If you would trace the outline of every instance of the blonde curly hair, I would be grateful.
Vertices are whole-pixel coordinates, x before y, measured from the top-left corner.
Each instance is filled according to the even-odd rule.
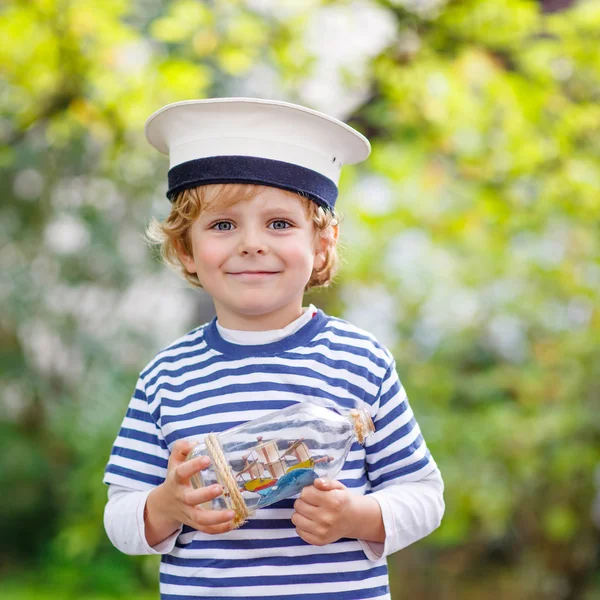
[[[153,217],[147,228],[145,236],[149,243],[160,247],[162,261],[196,287],[202,287],[196,274],[188,272],[180,258],[180,253],[192,257],[192,249],[189,231],[192,225],[201,213],[217,203],[224,208],[230,207],[242,200],[252,198],[262,191],[263,185],[229,183],[204,185],[185,190],[176,195],[173,200],[170,214],[161,222]],[[339,264],[337,249],[338,219],[335,212],[323,209],[310,199],[298,193],[282,190],[281,192],[292,197],[300,197],[307,216],[315,225],[315,240],[327,240],[325,259],[320,267],[314,269],[304,291],[316,287],[330,285]]]

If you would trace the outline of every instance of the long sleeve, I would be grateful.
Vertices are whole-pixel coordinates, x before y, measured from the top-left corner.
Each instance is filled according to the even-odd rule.
[[[147,498],[151,490],[143,491],[134,490],[116,485],[110,485],[108,492],[108,501],[105,507],[104,518],[104,524],[107,535],[115,547],[122,552],[130,555],[163,554],[169,553],[174,547],[176,540],[182,529],[181,527],[168,538],[153,547],[148,546],[145,534],[144,511]]]
[[[430,474],[417,482],[409,482],[391,485],[372,493],[371,496],[376,499],[380,506],[386,535],[384,543],[371,542],[359,540],[363,550],[369,559],[374,561],[394,553],[427,536],[440,525],[445,507],[443,496],[444,486],[440,471],[437,469]]]
[[[105,471],[104,482],[109,484],[108,499],[104,515],[104,526],[110,540],[118,549],[127,554],[161,554],[171,551],[177,535],[172,536],[154,548],[148,546],[145,535],[144,511],[147,498],[152,489],[163,482],[166,475],[169,455],[169,450],[161,430],[157,423],[158,408],[149,404],[142,376],[140,377],[116,439]]]
[[[380,504],[386,536],[384,544],[361,541],[363,549],[370,560],[377,560],[401,549],[425,537],[439,526],[444,512],[443,483],[439,470],[427,447],[395,369],[393,362],[384,376],[374,410],[375,433],[367,439],[366,454],[368,475],[372,490],[371,494]]]

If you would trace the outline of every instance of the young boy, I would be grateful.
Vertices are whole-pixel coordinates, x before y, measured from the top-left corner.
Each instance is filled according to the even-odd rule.
[[[334,208],[341,165],[363,161],[370,152],[369,141],[347,125],[309,109],[281,102],[236,98],[181,102],[166,106],[150,117],[145,127],[149,143],[171,157],[168,194],[173,208],[164,223],[152,222],[148,237],[161,244],[163,256],[191,282],[204,288],[214,300],[217,317],[164,348],[142,371],[107,466],[104,480],[109,486],[104,527],[115,546],[127,554],[162,554],[160,585],[162,598],[234,598],[284,600],[389,598],[386,556],[424,537],[439,525],[444,509],[442,479],[424,441],[398,377],[392,355],[369,334],[312,306],[302,308],[303,293],[311,287],[328,284],[336,268],[338,227]],[[241,529],[231,529],[232,512],[204,509],[201,505],[223,493],[221,487],[193,489],[189,478],[210,464],[207,456],[185,462],[188,451],[203,437],[287,406],[325,398],[344,408],[367,407],[377,429],[362,446],[355,442],[337,481],[317,480],[297,497],[257,511]]]

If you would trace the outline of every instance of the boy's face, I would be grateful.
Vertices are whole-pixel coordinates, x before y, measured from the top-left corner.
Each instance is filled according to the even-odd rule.
[[[304,289],[315,267],[321,266],[325,258],[326,242],[317,240],[314,224],[307,214],[300,198],[287,194],[276,188],[264,187],[255,197],[241,201],[228,208],[221,208],[218,203],[202,213],[189,230],[193,256],[181,255],[181,259],[188,271],[196,274],[203,288],[212,296],[220,324],[231,329],[267,330],[281,328],[300,316]]]

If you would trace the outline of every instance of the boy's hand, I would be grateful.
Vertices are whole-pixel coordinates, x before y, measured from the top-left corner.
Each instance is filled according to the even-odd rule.
[[[179,440],[174,445],[168,464],[167,476],[164,482],[153,490],[147,498],[145,519],[147,543],[152,547],[167,538],[183,524],[208,534],[222,533],[230,530],[234,513],[229,510],[208,510],[198,505],[213,500],[224,492],[219,484],[195,490],[190,483],[191,476],[205,469],[211,464],[209,457],[199,457],[186,462],[186,457],[195,444],[184,440]]]
[[[300,497],[294,503],[295,512],[291,519],[299,536],[309,544],[320,546],[331,543],[343,537],[348,537],[353,530],[353,521],[356,517],[355,512],[355,498],[341,482],[333,480],[316,479],[313,485],[307,486],[302,490]]]

